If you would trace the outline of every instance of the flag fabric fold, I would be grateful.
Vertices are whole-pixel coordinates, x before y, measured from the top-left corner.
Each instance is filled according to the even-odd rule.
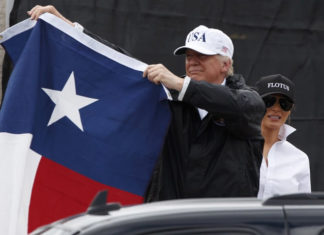
[[[147,65],[135,59],[120,53],[104,45],[72,27],[51,14],[44,14],[36,23],[28,19],[3,32],[0,42],[12,59],[15,66],[10,78],[0,113],[0,183],[5,186],[1,188],[1,208],[7,208],[0,212],[0,234],[25,234],[39,226],[69,215],[84,211],[98,190],[109,189],[109,201],[118,201],[124,204],[141,203],[155,163],[161,150],[170,118],[166,92],[162,86],[157,86],[142,78],[142,74]]]

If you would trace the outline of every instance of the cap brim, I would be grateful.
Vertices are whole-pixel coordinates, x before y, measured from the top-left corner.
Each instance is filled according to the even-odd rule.
[[[269,95],[278,94],[282,95],[286,97],[293,103],[294,103],[294,99],[290,98],[292,97],[286,96],[288,95],[277,91],[272,91],[274,92],[270,92],[260,95],[262,98],[265,97]]]
[[[205,48],[203,48],[196,46],[182,46],[175,49],[174,54],[175,55],[181,55],[185,54],[186,50],[189,49],[193,50],[205,55],[215,55],[220,53],[217,53],[206,50]]]
[[[176,55],[181,55],[185,54],[185,52],[187,48],[188,47],[183,46],[182,47],[178,47],[178,48],[174,50],[173,54]]]

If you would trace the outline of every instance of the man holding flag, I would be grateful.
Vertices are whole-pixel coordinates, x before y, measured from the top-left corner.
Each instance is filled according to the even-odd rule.
[[[234,47],[231,39],[220,30],[200,25],[187,34],[185,44],[174,51],[175,55],[185,55],[186,78],[178,77],[161,64],[149,65],[142,75],[155,84],[162,84],[170,90],[173,99],[170,103],[172,115],[172,121],[165,140],[163,150],[146,194],[146,201],[151,201],[184,198],[211,197],[249,197],[257,195],[259,182],[259,169],[262,159],[263,139],[261,133],[260,126],[265,110],[264,103],[259,95],[245,84],[244,78],[240,75],[234,74],[232,57],[234,52]],[[28,13],[32,19],[37,19],[43,12],[49,12],[59,17],[80,31],[90,33],[77,23],[73,23],[64,17],[52,6],[36,6]],[[111,43],[96,37],[101,42],[111,45]]]

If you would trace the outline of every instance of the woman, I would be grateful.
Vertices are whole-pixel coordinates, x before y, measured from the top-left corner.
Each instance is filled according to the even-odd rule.
[[[260,170],[260,182],[258,198],[265,199],[275,195],[303,192],[311,192],[310,173],[309,160],[306,154],[286,140],[287,136],[296,130],[285,123],[289,117],[292,108],[294,104],[294,83],[287,78],[279,74],[263,77],[255,84],[260,95],[263,99],[266,106],[266,112],[261,124],[262,134],[264,138],[263,158]]]

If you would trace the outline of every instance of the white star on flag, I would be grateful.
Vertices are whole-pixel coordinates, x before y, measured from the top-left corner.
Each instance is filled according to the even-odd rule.
[[[45,88],[41,88],[50,98],[55,104],[55,107],[53,111],[50,119],[48,123],[48,126],[66,116],[80,129],[83,131],[83,127],[82,124],[79,110],[84,107],[89,105],[94,102],[98,100],[98,99],[89,98],[84,96],[76,95],[75,81],[74,72],[72,71],[62,91],[54,90]]]

